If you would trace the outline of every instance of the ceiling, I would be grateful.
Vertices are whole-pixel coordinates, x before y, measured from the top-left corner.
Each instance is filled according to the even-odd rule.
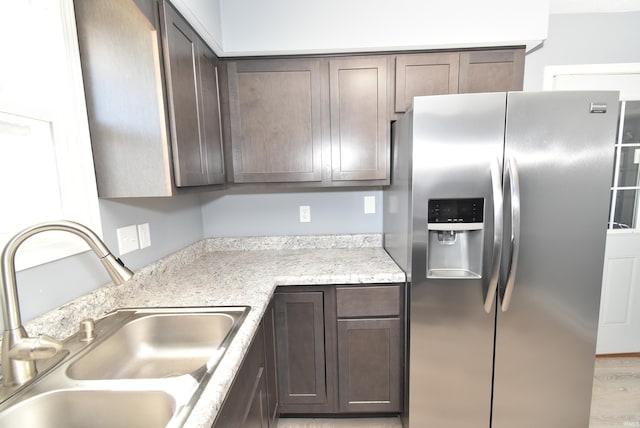
[[[549,0],[551,14],[570,13],[596,13],[619,12],[640,11],[640,0]]]

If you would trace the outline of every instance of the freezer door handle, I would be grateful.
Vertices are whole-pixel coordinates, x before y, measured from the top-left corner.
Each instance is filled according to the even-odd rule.
[[[495,159],[491,166],[490,175],[491,173],[491,182],[493,206],[493,225],[494,235],[493,237],[492,266],[489,279],[487,293],[484,304],[484,308],[487,313],[490,313],[495,297],[499,279],[499,271],[501,258],[503,229],[503,204],[501,178],[501,174],[500,159]]]
[[[501,310],[504,312],[508,310],[510,303],[515,283],[515,279],[518,262],[520,243],[520,188],[518,170],[516,162],[514,158],[509,158],[506,167],[506,173],[510,188],[511,210],[511,224],[510,251],[508,261],[508,267],[505,285],[504,294],[502,298]]]

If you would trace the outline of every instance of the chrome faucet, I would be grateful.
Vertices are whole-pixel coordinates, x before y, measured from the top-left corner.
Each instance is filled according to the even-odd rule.
[[[76,235],[83,239],[100,259],[115,284],[122,284],[134,275],[120,260],[113,256],[109,250],[96,234],[88,228],[78,223],[62,220],[60,221],[42,223],[28,228],[20,232],[8,241],[1,255],[0,278],[2,291],[1,298],[4,327],[1,352],[1,360],[4,386],[12,386],[21,385],[35,377],[37,372],[34,360],[50,358],[57,354],[62,348],[61,342],[47,336],[32,338],[28,336],[22,324],[17,291],[15,268],[15,255],[21,244],[30,237],[45,231],[65,231]]]

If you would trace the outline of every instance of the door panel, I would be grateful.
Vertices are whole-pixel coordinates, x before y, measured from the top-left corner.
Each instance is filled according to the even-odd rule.
[[[493,418],[492,428],[532,428],[543,427],[582,428],[588,426],[593,373],[607,213],[607,203],[613,163],[611,144],[615,137],[618,106],[616,93],[601,93],[596,97],[583,93],[549,93],[510,93],[508,97],[505,160],[515,159],[520,183],[520,251],[511,303],[507,311],[498,310],[497,318]],[[589,113],[591,102],[608,103],[608,112],[604,114]],[[504,296],[503,283],[499,295]]]
[[[387,58],[383,57],[334,59],[329,60],[330,112],[331,152],[332,156],[332,181],[351,180],[381,180],[388,179],[390,125],[387,113],[388,104],[387,85]]]
[[[324,296],[322,292],[294,292],[275,294],[276,338],[278,365],[278,377],[279,395],[282,412],[287,413],[288,405],[303,404],[323,404],[328,402],[326,380],[324,322]]]
[[[397,55],[395,66],[396,77],[395,94],[395,112],[404,112],[412,103],[413,97],[419,96],[451,94],[458,92],[459,53],[428,53],[430,54]]]
[[[604,296],[608,304],[603,305],[602,316],[601,322],[604,324],[627,324],[629,320],[629,302],[632,301],[631,296],[633,279],[637,280],[636,269],[636,264],[634,258],[626,257],[618,258],[608,257],[605,272],[603,276],[606,282],[613,282],[623,284]],[[611,310],[616,307],[619,310]]]
[[[213,52],[200,41],[199,46],[200,54],[199,58],[201,106],[202,137],[206,154],[207,178],[207,184],[223,184],[225,181],[225,169],[224,162],[222,129],[219,94],[218,63]]]
[[[262,182],[307,182],[322,181],[322,138],[320,61],[316,59],[287,60],[248,60],[228,63],[230,108],[230,118],[233,152],[234,181],[239,183]]]
[[[484,307],[491,269],[494,226],[492,220],[494,215],[491,179],[491,165],[502,162],[506,94],[467,94],[454,97],[444,96],[418,97],[414,99],[413,129],[413,238],[410,298],[410,338],[409,421],[411,426],[430,428],[487,427],[490,419],[495,305],[488,314]],[[481,279],[427,279],[427,208],[429,199],[442,198],[484,198],[484,253]]]
[[[615,147],[616,157],[611,196],[611,206],[605,254],[605,271],[603,282],[600,325],[598,333],[597,354],[630,352],[640,352],[640,291],[637,267],[640,260],[640,241],[638,231],[640,208],[640,126],[640,101],[623,101],[621,105],[618,136]]]
[[[170,5],[164,4],[165,9],[167,56],[169,65],[167,74],[168,86],[168,96],[170,100],[170,109],[173,153],[176,185],[180,187],[207,184],[207,168],[205,162],[205,150],[201,138],[201,119],[198,104],[198,87],[196,67],[198,63],[197,50],[198,36]]]
[[[460,54],[459,93],[495,92],[508,91],[517,91],[522,90],[523,84],[524,63],[525,55],[524,49],[509,49],[507,50],[473,51],[464,52]]]
[[[640,293],[637,285],[640,280],[639,264],[640,260],[640,241],[636,233],[610,231],[607,235],[601,304],[600,311],[600,324],[598,333],[597,350],[598,354],[622,353],[627,352],[631,353],[640,351],[640,310]]]
[[[401,326],[399,318],[382,318],[380,319],[344,319],[338,320],[338,365],[340,375],[338,381],[341,412],[364,412],[379,413],[386,412],[391,413],[400,411],[401,367],[400,363],[401,351]]]

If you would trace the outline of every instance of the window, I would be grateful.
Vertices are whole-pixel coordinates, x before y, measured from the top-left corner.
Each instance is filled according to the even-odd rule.
[[[619,129],[615,149],[615,160],[610,211],[609,229],[636,229],[640,224],[640,200],[638,192],[640,191],[640,101],[623,101],[621,104]]]
[[[63,218],[83,223],[101,236],[99,211],[79,57],[72,0],[31,0],[27,1],[5,1],[0,4],[0,52],[2,56],[0,71],[0,201],[0,247],[4,245],[15,233],[35,223]],[[21,247],[16,259],[17,268],[22,269],[88,250],[85,243],[68,234],[51,232],[39,235],[29,240]]]
[[[611,190],[610,211],[607,232],[617,234],[640,231],[640,170],[640,85],[640,63],[626,63],[622,64],[598,64],[576,65],[546,66],[544,73],[544,90],[617,90],[620,94],[621,104],[618,134],[615,144],[615,162]]]

